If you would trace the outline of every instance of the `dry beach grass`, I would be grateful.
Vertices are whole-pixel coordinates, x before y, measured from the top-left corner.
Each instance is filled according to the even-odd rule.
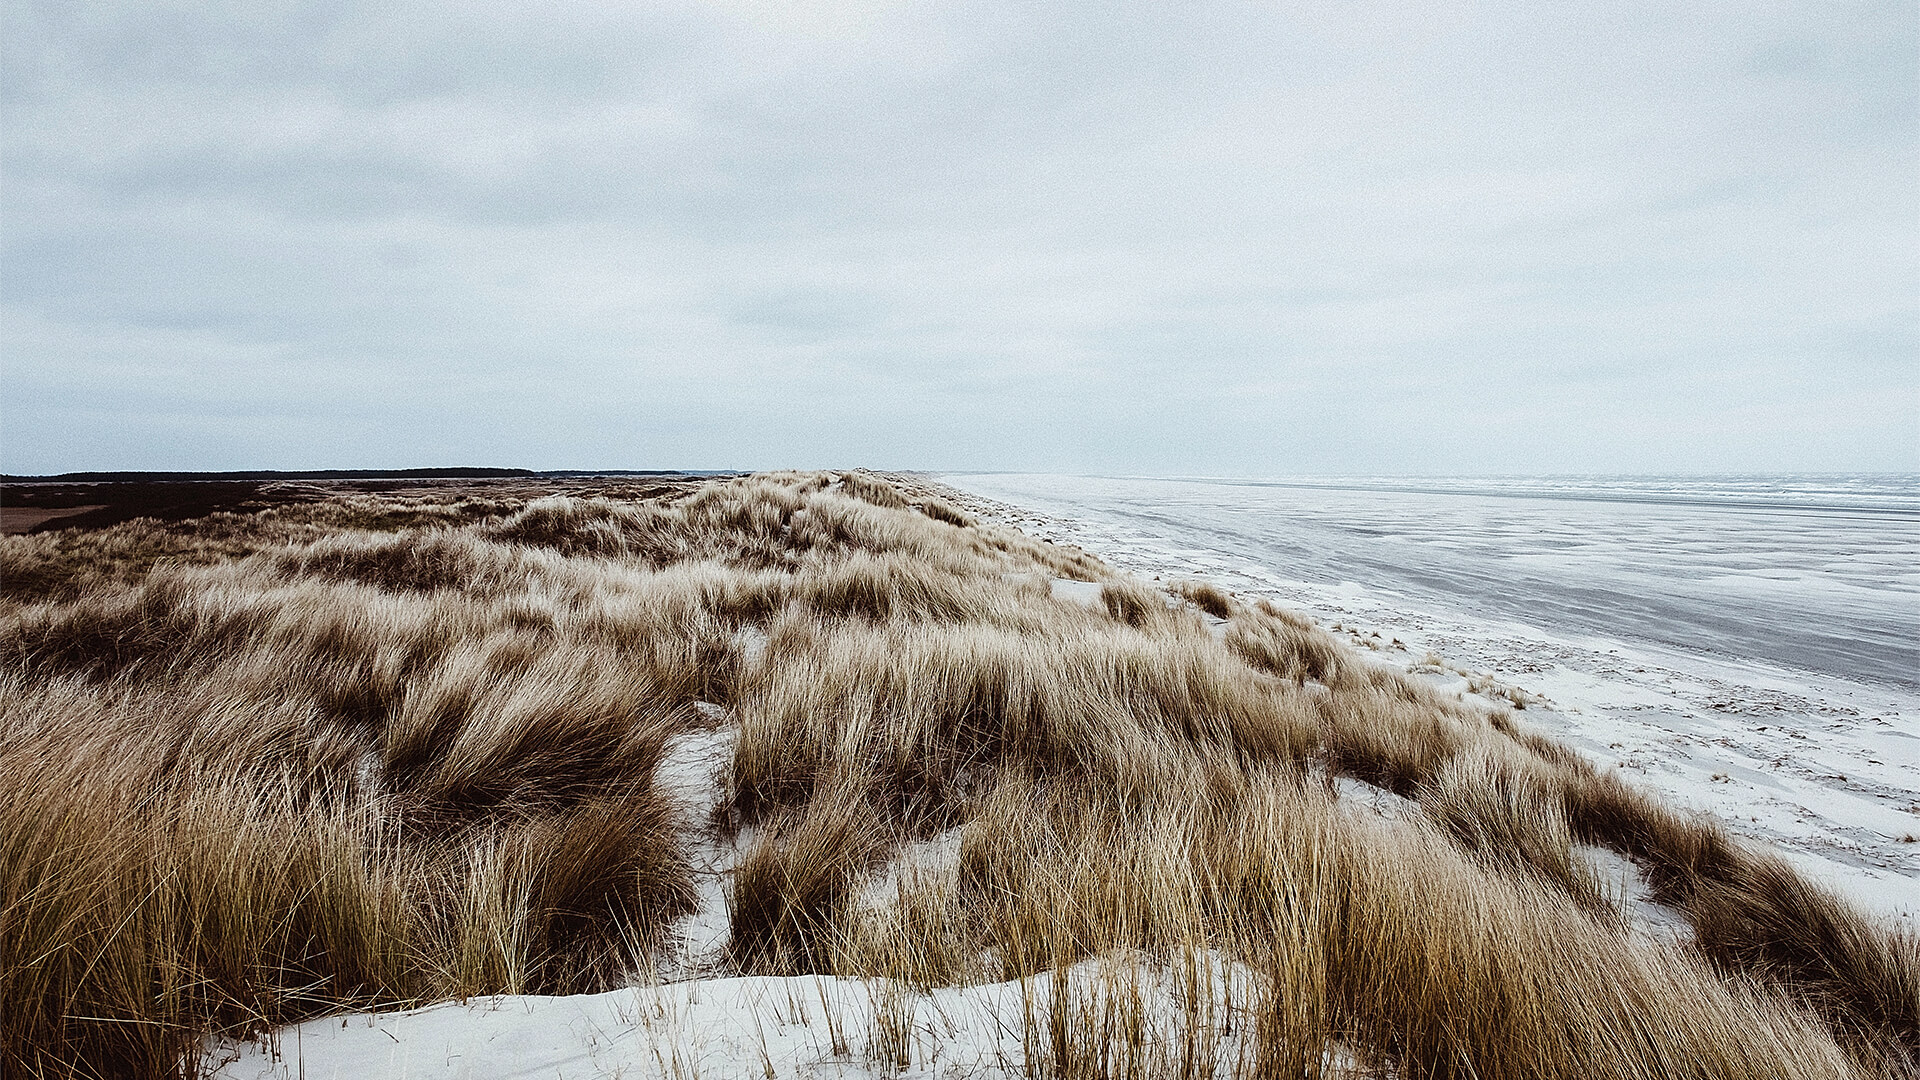
[[[496,993],[576,993],[652,977],[674,922],[698,904],[692,848],[716,835],[739,843],[721,973],[881,975],[915,989],[1040,975],[1056,992],[1034,997],[1028,1068],[1045,1076],[1315,1076],[1345,1066],[1406,1077],[1910,1076],[1920,1051],[1920,942],[1866,917],[1706,819],[1672,809],[1539,734],[1361,658],[1303,619],[1196,582],[1166,592],[1113,574],[1092,557],[979,523],[915,479],[854,472],[770,474],[591,497],[474,490],[340,494],[238,515],[3,538],[0,559],[0,1071],[18,1076],[167,1075],[194,1068],[198,1040],[337,1011]],[[719,726],[738,730],[718,803],[692,807],[656,774],[674,741]],[[1693,934],[1678,942],[1640,934],[1581,846],[1605,846],[1643,867],[1654,898],[1685,916]],[[1184,987],[1185,1017],[1155,1014],[1137,979],[1070,994],[1066,974],[1091,959],[1116,958]],[[1404,813],[1362,813],[1340,794],[1357,783],[1405,797]],[[1215,1015],[1212,973],[1245,983],[1233,1012]],[[948,851],[941,872],[907,872],[903,852]]]

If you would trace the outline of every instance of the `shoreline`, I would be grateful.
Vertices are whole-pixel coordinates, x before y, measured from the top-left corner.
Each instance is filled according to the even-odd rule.
[[[1288,579],[1240,553],[1184,545],[1118,523],[1083,520],[966,486],[977,474],[936,474],[933,479],[964,494],[965,507],[986,519],[1026,527],[1037,536],[1082,547],[1117,568],[1149,579],[1199,576],[1250,597],[1271,599],[1341,632],[1346,641],[1443,689],[1492,702],[1471,685],[1484,682],[1496,697],[1516,688],[1531,701],[1520,717],[1607,767],[1621,769],[1678,804],[1717,815],[1741,835],[1780,850],[1811,874],[1881,914],[1920,926],[1920,844],[1901,839],[1920,830],[1920,694],[1756,662],[1549,628],[1457,609],[1351,582],[1333,584]],[[1431,651],[1442,663],[1424,663]]]

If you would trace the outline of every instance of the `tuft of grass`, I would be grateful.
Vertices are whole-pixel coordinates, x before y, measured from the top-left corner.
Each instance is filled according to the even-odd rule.
[[[1228,626],[1224,643],[1250,665],[1297,683],[1311,679],[1329,684],[1341,671],[1341,647],[1329,634],[1302,618],[1283,611],[1263,600],[1252,611],[1243,613]]]
[[[861,875],[886,848],[870,808],[864,805],[857,782],[847,782],[809,803],[804,812],[769,823],[734,875],[729,902],[732,958],[743,972],[786,975],[834,971],[834,953],[841,947],[837,934]]]
[[[936,497],[927,497],[913,505],[931,519],[962,528],[974,528],[977,524],[976,519],[943,500]]]
[[[1613,911],[1614,901],[1601,881],[1573,852],[1573,838],[1559,785],[1541,760],[1498,744],[1455,756],[1418,787],[1418,802],[1427,815],[1469,850],[1493,862],[1538,875],[1595,912]]]
[[[1207,614],[1219,619],[1231,619],[1238,610],[1238,605],[1224,590],[1206,581],[1183,581],[1175,583],[1172,589],[1175,594],[1185,599]]]
[[[910,506],[906,497],[895,487],[884,478],[863,470],[857,470],[840,475],[839,482],[849,495],[886,509],[905,510]]]

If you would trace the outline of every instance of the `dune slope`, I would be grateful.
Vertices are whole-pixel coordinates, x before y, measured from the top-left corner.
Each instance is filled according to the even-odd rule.
[[[1373,663],[1295,614],[1193,581],[1154,589],[1078,553],[972,520],[924,482],[858,472],[768,474],[625,497],[506,497],[455,491],[347,495],[231,518],[6,537],[0,554],[0,1062],[14,1075],[155,1075],[242,1066],[243,1040],[294,1023],[257,1049],[285,1054],[343,1014],[501,995],[651,994],[654,1007],[697,979],[728,995],[774,986],[762,1030],[811,985],[863,1002],[844,1030],[780,1062],[939,1071],[917,1018],[928,1002],[992,1000],[995,1034],[953,1044],[997,1048],[975,1067],[1058,1075],[1739,1077],[1905,1075],[1920,1048],[1920,946],[1701,817],[1680,813],[1517,721]],[[702,1037],[651,1025],[594,1068],[608,1075],[778,1074],[773,1056],[686,1071]]]

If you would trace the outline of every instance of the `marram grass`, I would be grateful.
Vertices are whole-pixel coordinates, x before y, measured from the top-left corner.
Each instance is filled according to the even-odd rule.
[[[1360,658],[1298,616],[1194,582],[1164,593],[1112,573],[1091,557],[982,524],[910,477],[778,473],[693,486],[654,499],[352,496],[215,520],[7,538],[0,544],[0,1067],[5,1076],[171,1076],[195,1070],[198,1041],[338,1011],[494,993],[594,991],[648,976],[663,929],[694,905],[687,821],[747,839],[729,900],[731,971],[878,975],[923,988],[1028,976],[1054,980],[1028,1009],[1028,1069],[1046,1076],[1320,1076],[1342,1068],[1400,1077],[1830,1077],[1911,1075],[1920,1051],[1920,947],[1698,817],[1677,812],[1549,739]],[[720,706],[739,736],[712,821],[653,780],[669,742],[713,723]],[[1686,944],[1640,935],[1574,851],[1581,843],[1606,845],[1646,866],[1654,893],[1693,924]],[[958,847],[951,872],[873,883],[908,844],[935,837]],[[1409,811],[1394,818],[1348,811],[1336,796],[1339,776],[1405,795]],[[1073,983],[1065,974],[1095,957],[1144,957],[1131,974]],[[1212,1009],[1224,986],[1245,1018],[1227,1056]],[[1097,606],[1054,599],[1059,578],[1100,583]],[[1183,1007],[1155,1012],[1157,978]]]

